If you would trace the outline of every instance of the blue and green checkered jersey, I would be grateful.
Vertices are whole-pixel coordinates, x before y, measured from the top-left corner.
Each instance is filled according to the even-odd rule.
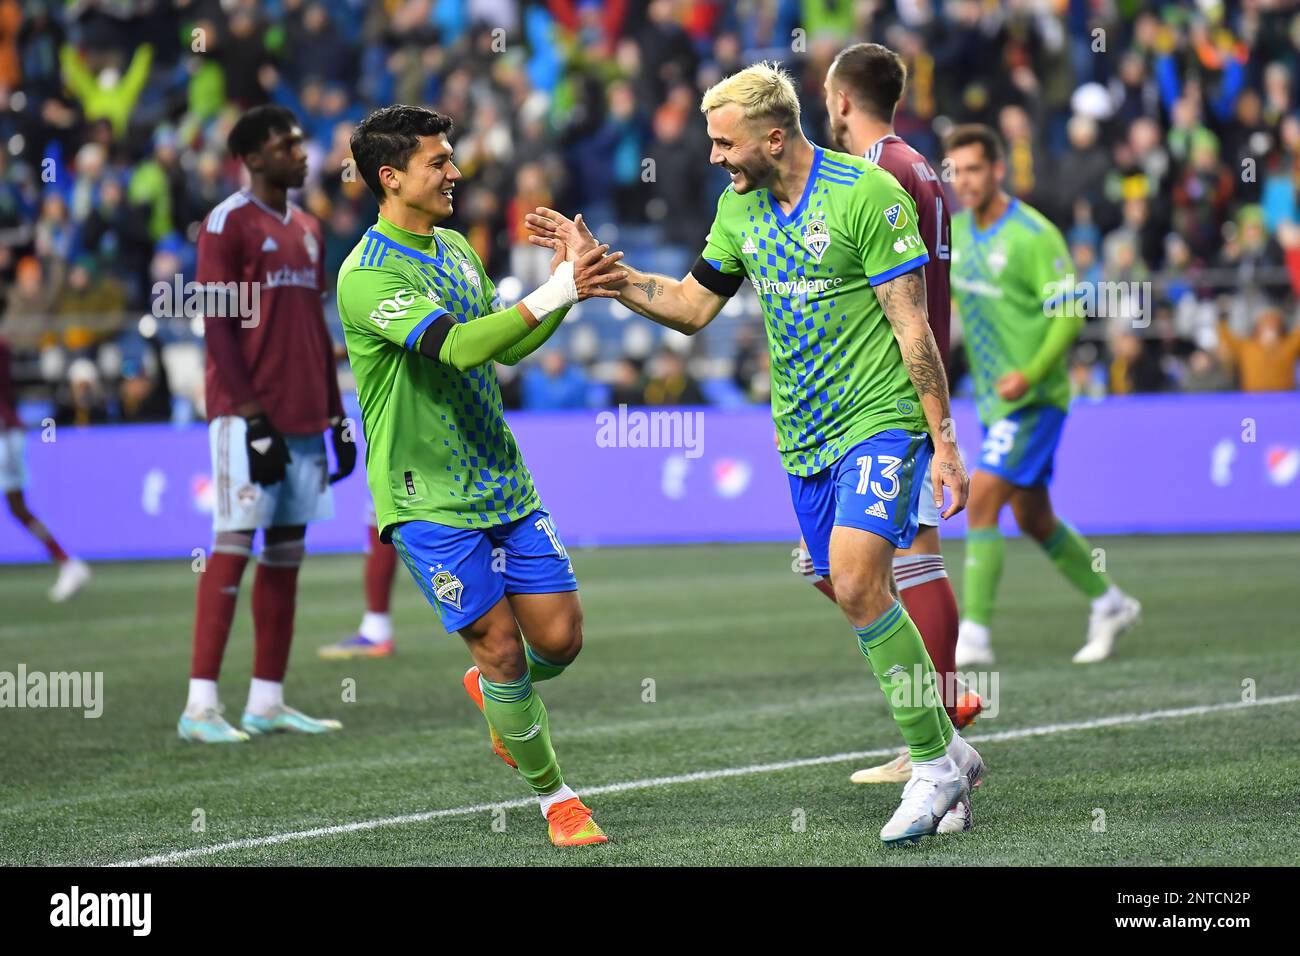
[[[400,522],[419,519],[461,528],[491,527],[519,519],[541,506],[533,482],[505,419],[497,377],[490,362],[463,372],[418,352],[419,338],[436,319],[448,314],[459,323],[500,310],[495,289],[472,247],[459,233],[438,227],[431,236],[400,229],[381,217],[351,252],[340,269],[337,286],[338,305],[360,403],[367,446],[366,471],[381,533]]]
[[[1073,270],[1068,248],[1059,230],[1038,211],[1013,197],[1005,213],[985,230],[977,228],[970,209],[952,217],[950,285],[975,389],[979,417],[986,426],[1000,420],[1019,407],[1048,404],[1066,410],[1071,396],[1065,356],[1018,400],[1006,401],[995,392],[996,381],[1008,372],[1024,369],[1037,353],[1057,312],[1051,306],[1057,302],[1062,283]]]
[[[897,343],[873,287],[922,266],[929,258],[918,232],[914,202],[891,174],[864,158],[815,147],[812,168],[801,199],[787,216],[765,187],[738,195],[729,185],[722,195],[701,257],[723,274],[747,276],[759,298],[767,333],[772,383],[771,404],[781,462],[790,475],[811,476],[836,463],[850,447],[888,428],[927,431],[926,420]]]

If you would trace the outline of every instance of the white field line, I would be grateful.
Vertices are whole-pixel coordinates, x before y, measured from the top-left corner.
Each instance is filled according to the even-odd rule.
[[[208,846],[169,852],[113,864],[119,867],[166,865],[226,852],[365,831],[380,828],[536,805],[536,798],[528,797],[509,801],[479,804],[401,815],[224,842]],[[1142,712],[1067,723],[1058,723],[968,737],[971,743],[988,743],[1168,720],[1300,702],[1300,693],[1258,699],[1253,702],[1235,702]],[[778,772],[806,767],[863,760],[893,755],[898,748],[890,747],[739,767],[700,771],[686,774],[629,781],[581,789],[582,797],[658,788],[735,777]]]

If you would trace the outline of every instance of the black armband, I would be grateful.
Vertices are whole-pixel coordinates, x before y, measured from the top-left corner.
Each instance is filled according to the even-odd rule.
[[[729,298],[737,292],[743,280],[744,275],[733,275],[722,272],[701,256],[696,261],[691,270],[691,274],[704,288],[717,295]]]
[[[454,320],[450,314],[444,314],[434,321],[425,331],[421,337],[418,347],[420,353],[435,361],[439,361],[439,355],[441,348],[454,324]]]

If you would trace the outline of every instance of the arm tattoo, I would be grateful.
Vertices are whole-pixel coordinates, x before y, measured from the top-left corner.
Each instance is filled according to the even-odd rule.
[[[644,282],[632,283],[635,287],[640,289],[645,293],[647,300],[652,300],[660,291],[660,284],[653,278],[647,278]]]
[[[926,290],[923,271],[916,270],[879,285],[875,291],[897,340],[910,378],[921,399],[931,394],[939,401],[944,419],[949,416],[949,399],[946,375],[941,357],[926,318]],[[918,326],[923,330],[920,335],[915,331]]]

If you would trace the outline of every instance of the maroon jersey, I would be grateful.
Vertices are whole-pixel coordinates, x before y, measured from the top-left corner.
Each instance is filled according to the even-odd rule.
[[[328,428],[330,418],[341,414],[332,340],[325,325],[322,302],[324,287],[324,235],[319,220],[291,203],[284,214],[277,213],[248,192],[237,192],[212,209],[203,223],[198,244],[197,281],[206,287],[213,283],[240,283],[238,294],[245,310],[256,301],[256,322],[227,305],[226,317],[205,317],[206,363],[206,400],[208,419],[235,414],[238,406],[255,399],[277,429],[286,434],[315,434]]]
[[[946,368],[949,360],[951,305],[949,291],[950,247],[950,219],[939,178],[924,157],[896,135],[887,135],[867,150],[865,157],[890,172],[913,199],[917,209],[919,230],[930,259],[923,268],[926,282],[929,322]]]
[[[11,365],[11,355],[8,343],[4,338],[0,336],[0,431],[21,428],[22,424],[17,412],[17,407],[15,391],[13,383]]]

